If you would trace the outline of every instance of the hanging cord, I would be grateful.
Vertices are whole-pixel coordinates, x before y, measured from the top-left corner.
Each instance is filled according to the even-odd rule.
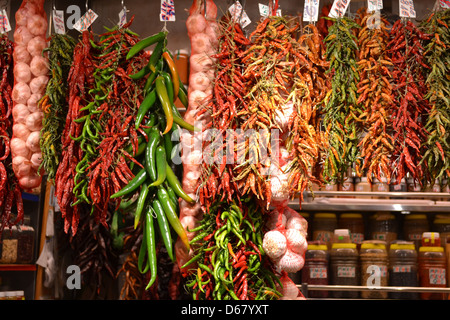
[[[272,16],[276,16],[276,13],[278,9],[279,3],[278,5],[279,0],[275,0],[271,1],[272,12]]]

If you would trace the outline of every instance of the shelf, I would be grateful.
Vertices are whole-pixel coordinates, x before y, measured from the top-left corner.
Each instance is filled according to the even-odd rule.
[[[36,271],[37,269],[36,265],[34,264],[0,264],[0,271]]]
[[[413,212],[450,212],[450,193],[408,192],[375,192],[325,191],[317,191],[315,192],[305,192],[303,196],[304,199],[301,205],[301,210],[325,211],[329,210],[338,211],[393,211],[406,213]],[[290,200],[289,206],[298,210],[300,207],[298,199]],[[442,201],[442,199],[449,199],[449,201]],[[375,198],[363,198],[370,196]]]
[[[372,286],[360,286],[338,285],[313,285],[304,283],[302,284],[297,284],[296,286],[303,291],[305,290],[331,291],[370,291],[393,292],[421,292],[444,293],[450,293],[450,288],[426,287],[410,287],[388,286],[378,286],[380,287]]]

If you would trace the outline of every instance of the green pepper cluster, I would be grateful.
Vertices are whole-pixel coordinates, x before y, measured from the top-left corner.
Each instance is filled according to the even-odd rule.
[[[129,75],[132,80],[139,81],[145,78],[144,98],[137,111],[135,122],[135,129],[142,133],[138,138],[138,147],[134,155],[134,164],[138,165],[140,169],[132,180],[119,191],[112,195],[111,199],[122,198],[121,208],[126,211],[134,211],[134,227],[143,226],[143,238],[138,258],[138,268],[143,273],[150,272],[151,276],[145,290],[150,288],[156,279],[157,275],[157,263],[156,246],[158,233],[168,253],[170,259],[174,262],[173,238],[172,229],[189,249],[189,242],[185,231],[178,217],[179,206],[178,201],[179,197],[190,203],[195,201],[184,192],[180,182],[170,164],[174,150],[172,136],[179,126],[192,131],[195,127],[185,122],[175,106],[175,99],[179,99],[187,108],[187,91],[181,81],[173,61],[172,57],[166,47],[167,38],[165,32],[161,32],[137,42],[126,55],[128,60],[146,48],[156,44],[147,64],[136,72]]]

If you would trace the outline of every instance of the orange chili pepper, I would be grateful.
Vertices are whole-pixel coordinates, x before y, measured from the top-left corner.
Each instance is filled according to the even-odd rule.
[[[168,66],[172,76],[172,80],[174,89],[174,101],[177,99],[180,87],[179,75],[174,62],[170,55],[166,50],[162,55]]]

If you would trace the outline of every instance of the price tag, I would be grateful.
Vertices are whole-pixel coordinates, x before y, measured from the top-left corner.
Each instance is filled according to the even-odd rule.
[[[63,10],[58,10],[54,9],[52,12],[52,16],[54,28],[56,34],[65,34],[64,12]]]
[[[372,12],[374,11],[383,9],[383,1],[381,0],[368,0],[367,3],[368,3],[367,8],[368,8],[368,12]]]
[[[160,20],[161,21],[175,21],[175,11],[174,0],[161,0]]]
[[[4,8],[1,13],[0,24],[0,32],[3,33],[8,32],[12,30],[10,25],[6,10]]]
[[[125,6],[119,13],[118,15],[119,17],[119,24],[118,22],[119,27],[123,27],[127,22],[127,11]]]
[[[381,20],[380,16],[380,12],[379,10],[375,10],[367,19],[367,25],[369,29],[380,29]]]
[[[450,0],[440,0],[440,6],[445,9],[449,9],[450,7]]]
[[[328,16],[332,18],[336,18],[343,17],[347,9],[350,2],[350,0],[334,0],[333,4],[331,8]]]
[[[314,22],[318,21],[319,4],[319,0],[305,0],[303,16],[303,21]]]
[[[259,7],[259,11],[261,16],[263,17],[267,17],[270,15],[269,8],[269,7],[270,6],[259,3],[258,5]],[[281,14],[281,9],[277,9],[276,13],[276,17],[277,16],[281,17],[282,13]]]
[[[230,14],[235,22],[237,21],[241,26],[243,28],[244,28],[250,24],[251,22],[250,18],[249,18],[239,1],[237,1],[232,5],[230,6],[228,10]]]
[[[90,9],[74,24],[73,28],[80,32],[86,31],[98,17],[98,15],[91,9]]]
[[[416,18],[416,13],[414,9],[414,5],[412,0],[399,0],[399,16],[401,17],[412,18]]]

